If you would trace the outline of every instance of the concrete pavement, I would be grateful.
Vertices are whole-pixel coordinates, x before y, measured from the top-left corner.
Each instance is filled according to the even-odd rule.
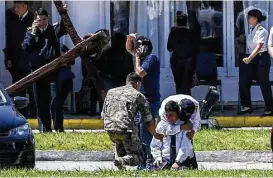
[[[246,163],[244,162],[255,163],[273,163],[273,155],[271,151],[225,151],[196,151],[197,162],[227,162],[225,163],[239,162]],[[111,151],[36,151],[36,160],[39,161],[112,161],[114,158],[114,153]]]
[[[75,170],[80,171],[92,171],[104,169],[111,170],[117,170],[117,169],[113,164],[112,162],[106,161],[102,162],[82,161],[37,161],[35,169],[42,170],[56,170],[54,171],[60,170],[71,171]],[[199,170],[249,170],[253,169],[258,170],[272,170],[273,166],[272,167],[272,163],[249,163],[235,162],[229,163],[221,162],[223,163],[215,162],[200,162],[198,163],[199,167]],[[134,167],[128,167],[129,169],[133,170],[136,168]]]

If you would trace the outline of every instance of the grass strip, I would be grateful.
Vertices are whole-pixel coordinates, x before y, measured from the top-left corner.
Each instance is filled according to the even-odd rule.
[[[151,172],[147,171],[123,171],[103,170],[91,172],[75,170],[76,171],[49,171],[37,170],[15,169],[5,169],[0,171],[1,177],[115,177],[171,177],[273,177],[273,170],[231,170],[227,171],[219,170],[210,171],[206,170],[198,171],[171,171],[173,170],[155,171]]]
[[[270,131],[268,130],[216,130],[202,130],[195,135],[194,142],[194,147],[196,151],[205,151],[228,150],[270,150]],[[99,151],[112,150],[113,146],[111,141],[106,133],[57,133],[43,134],[37,133],[39,134],[35,134],[36,144],[36,150],[66,150]]]

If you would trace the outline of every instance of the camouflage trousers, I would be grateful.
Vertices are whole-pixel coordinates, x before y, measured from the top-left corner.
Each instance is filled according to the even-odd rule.
[[[108,134],[111,140],[114,144],[115,157],[115,161],[117,161],[121,162],[122,166],[126,166],[124,165],[131,166],[136,166],[142,163],[143,161],[143,154],[142,145],[138,135],[138,132],[128,133],[124,133],[111,131],[108,131]]]

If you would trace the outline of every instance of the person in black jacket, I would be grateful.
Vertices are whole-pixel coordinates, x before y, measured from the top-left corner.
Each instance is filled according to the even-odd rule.
[[[14,1],[14,7],[16,14],[13,13],[11,9],[7,9],[6,28],[6,47],[5,51],[6,55],[5,61],[6,69],[11,73],[12,77],[12,82],[14,83],[19,80],[27,74],[28,74],[28,65],[25,64],[24,61],[20,61],[21,49],[21,44],[23,41],[27,31],[27,28],[31,26],[34,20],[34,16],[32,12],[28,11],[28,2],[26,1]]]
[[[170,60],[172,72],[173,74],[176,87],[176,94],[182,94],[191,95],[191,90],[192,82],[196,64],[196,58],[200,44],[200,38],[199,40],[200,35],[196,34],[196,32],[192,30],[187,28],[187,15],[183,14],[181,11],[177,11],[175,22],[175,27],[172,27],[171,31],[168,38],[167,50],[173,53]]]
[[[15,14],[10,8],[6,12],[6,48],[3,50],[5,54],[5,67],[10,73],[12,77],[12,83],[14,83],[21,79],[30,73],[29,65],[20,57],[22,56],[21,49],[21,44],[23,41],[27,31],[27,28],[31,26],[34,20],[34,16],[32,12],[28,10],[28,1],[14,1],[14,6]],[[29,95],[29,99],[30,101],[28,107],[20,110],[19,110],[26,118],[30,114],[31,117],[36,116],[36,106],[34,98],[33,87],[31,86],[27,88]],[[26,90],[14,93],[14,96],[26,96]],[[29,113],[28,112],[29,109]]]
[[[35,70],[50,62],[56,58],[60,56],[60,46],[59,41],[56,34],[57,34],[53,26],[48,23],[48,14],[46,10],[40,7],[35,14],[35,20],[32,25],[27,32],[24,40],[21,47],[25,57],[24,59],[26,63],[29,63],[31,70]],[[55,73],[43,78],[36,82],[37,104],[38,112],[38,116],[41,120],[43,125],[43,132],[52,132],[51,126],[50,109],[50,103],[51,99],[50,94],[50,83],[52,80],[52,76],[53,78]]]
[[[114,87],[124,86],[125,84],[126,78],[128,74],[134,71],[134,66],[132,58],[132,55],[128,52],[127,51],[125,46],[126,42],[126,36],[122,33],[118,32],[114,32],[111,36],[111,48],[106,51],[105,54],[106,59],[107,63],[107,72],[111,77]]]

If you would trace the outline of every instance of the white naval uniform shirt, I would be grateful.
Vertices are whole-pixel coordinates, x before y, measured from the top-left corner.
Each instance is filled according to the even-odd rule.
[[[268,41],[268,46],[269,46],[273,47],[273,27],[272,27],[269,34]]]
[[[264,52],[267,51],[267,47],[268,31],[266,29],[259,24],[257,24],[254,29],[253,28],[247,38],[247,42],[248,52],[250,54],[253,52],[256,47],[258,43],[263,43],[263,45],[260,51],[260,52]]]
[[[179,94],[177,95],[173,95],[166,98],[161,104],[161,106],[159,110],[159,115],[162,121],[166,121],[162,123],[161,122],[162,128],[165,122],[166,128],[164,135],[174,135],[180,132],[180,125],[172,126],[174,127],[169,127],[170,124],[168,124],[167,119],[165,113],[165,105],[170,101],[174,101],[178,103],[183,99],[189,99],[195,104],[196,108],[195,112],[192,115],[190,119],[190,120],[193,125],[193,129],[196,133],[200,128],[201,127],[200,122],[201,118],[200,117],[200,110],[198,101],[197,101],[192,97],[188,95]]]

